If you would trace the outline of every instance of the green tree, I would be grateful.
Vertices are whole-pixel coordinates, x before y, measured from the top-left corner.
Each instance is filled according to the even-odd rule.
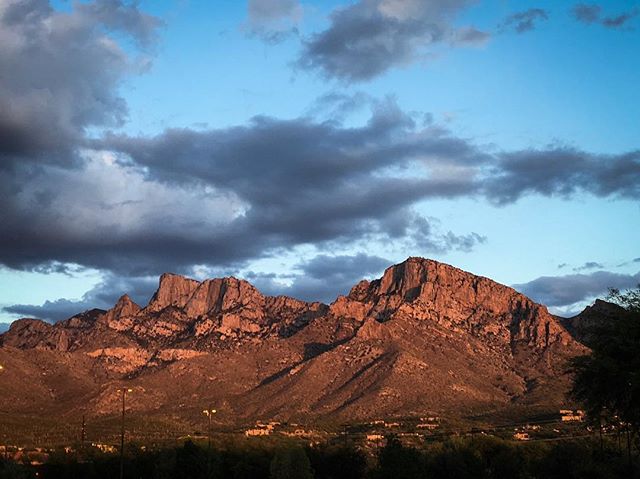
[[[270,465],[270,475],[271,479],[313,479],[314,475],[308,458],[304,450],[298,446],[277,450]]]

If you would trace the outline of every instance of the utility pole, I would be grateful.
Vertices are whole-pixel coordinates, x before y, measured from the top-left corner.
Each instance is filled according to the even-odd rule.
[[[208,409],[203,410],[203,414],[205,414],[208,418],[208,423],[207,434],[208,438],[207,457],[207,479],[211,476],[211,433],[212,417],[217,411],[210,405]]]
[[[125,428],[125,401],[127,392],[132,392],[132,389],[125,388],[121,388],[120,390],[122,394],[122,403],[121,426],[121,430],[120,453],[120,479],[123,479],[124,475],[124,450]]]
[[[82,417],[81,436],[81,448],[84,449],[86,433],[86,427],[85,416],[83,413]]]

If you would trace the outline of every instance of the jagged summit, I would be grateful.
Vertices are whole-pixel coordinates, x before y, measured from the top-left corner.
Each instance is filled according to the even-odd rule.
[[[146,407],[150,411],[185,403],[197,404],[203,397],[216,402],[226,402],[238,417],[284,417],[340,414],[349,418],[368,418],[375,415],[444,410],[460,407],[472,409],[541,402],[561,402],[566,384],[565,360],[586,350],[569,333],[561,321],[548,313],[547,309],[509,287],[433,260],[413,257],[388,268],[378,280],[362,281],[330,305],[306,302],[283,296],[266,296],[247,281],[231,277],[200,281],[169,273],[161,275],[158,288],[146,307],[139,306],[124,294],[110,310],[87,312],[53,325],[33,320],[17,321],[0,339],[0,361],[5,354],[23,357],[27,368],[38,354],[47,354],[64,369],[70,359],[95,386],[87,386],[97,409],[105,381],[135,381],[163,392]],[[76,407],[70,398],[66,412]]]

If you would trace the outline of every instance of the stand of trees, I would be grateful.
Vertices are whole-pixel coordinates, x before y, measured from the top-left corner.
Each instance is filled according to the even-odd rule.
[[[640,477],[629,473],[624,449],[620,450],[615,440],[606,437],[602,450],[597,438],[557,442],[516,443],[488,436],[454,438],[442,442],[426,443],[420,449],[404,446],[398,439],[390,438],[385,446],[371,455],[349,445],[305,447],[294,444],[281,446],[275,449],[257,446],[238,447],[227,450],[214,450],[208,458],[206,449],[188,441],[180,447],[159,451],[139,451],[127,454],[124,472],[127,479],[328,479],[575,479],[604,479]],[[77,456],[60,453],[52,456],[48,463],[36,469],[0,461],[0,479],[11,478],[26,479],[37,478],[64,479],[111,479],[119,475],[119,459],[117,455],[98,454],[78,460]]]
[[[572,369],[574,376],[573,396],[584,404],[589,420],[601,431],[621,430],[626,438],[627,454],[629,469],[633,468],[632,450],[640,429],[640,285],[637,289],[624,292],[612,289],[607,299],[620,306],[617,314],[598,318],[589,325],[586,332],[587,343],[591,350],[590,354],[575,359],[572,363]]]

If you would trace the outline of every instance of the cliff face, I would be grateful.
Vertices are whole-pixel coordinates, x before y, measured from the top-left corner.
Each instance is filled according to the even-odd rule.
[[[566,387],[565,360],[586,350],[572,338],[561,322],[541,306],[509,287],[438,262],[411,257],[403,263],[388,268],[380,279],[361,282],[329,306],[285,297],[266,297],[248,282],[231,277],[199,281],[165,273],[149,304],[141,309],[125,294],[110,311],[93,310],[53,325],[35,320],[18,320],[0,339],[0,354],[25,355],[27,365],[29,351],[48,351],[69,367],[70,357],[83,357],[74,364],[89,364],[96,392],[108,381],[127,379],[164,392],[148,405],[149,410],[206,398],[227,403],[238,417],[276,417],[340,415],[350,418],[364,418],[382,413],[397,414],[461,408],[484,408],[517,403],[559,402]],[[173,375],[190,371],[177,390]],[[98,396],[92,399],[99,408]]]

